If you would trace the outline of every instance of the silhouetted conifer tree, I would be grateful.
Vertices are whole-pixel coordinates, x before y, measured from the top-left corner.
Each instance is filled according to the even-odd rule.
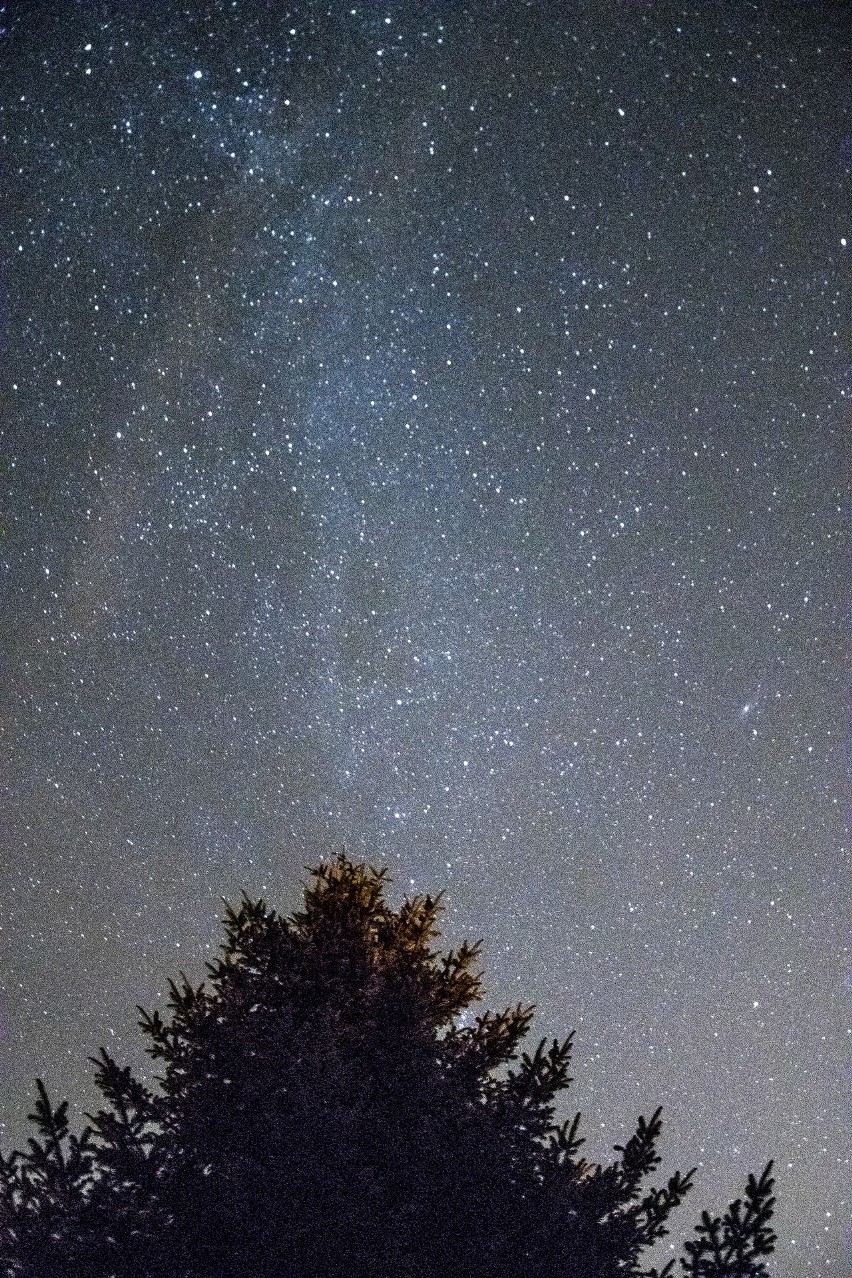
[[[580,1157],[579,1116],[561,1126],[554,1122],[555,1100],[569,1084],[570,1038],[520,1053],[533,1013],[522,1005],[464,1023],[460,1015],[481,997],[477,944],[443,955],[434,949],[440,898],[420,895],[393,911],[384,898],[385,873],[341,857],[314,870],[302,910],[288,919],[247,897],[226,912],[223,951],[204,984],[172,983],[168,1017],[142,1012],[141,1025],[162,1071],[155,1093],[102,1052],[93,1062],[104,1104],[79,1138],[69,1133],[66,1102],[54,1110],[40,1081],[29,1149],[0,1159],[0,1272],[7,1278],[293,1278],[609,1278],[642,1274],[642,1252],[667,1233],[666,1220],[691,1186],[693,1173],[676,1173],[659,1189],[644,1186],[659,1160],[660,1111],[643,1120],[612,1166],[593,1165]],[[773,1250],[770,1165],[721,1219],[704,1216],[681,1264],[687,1278],[765,1278],[763,1258]]]

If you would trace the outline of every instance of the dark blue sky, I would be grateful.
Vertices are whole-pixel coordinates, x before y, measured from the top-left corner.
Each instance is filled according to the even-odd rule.
[[[848,218],[850,21],[845,6],[741,3],[295,4],[207,2],[182,6],[104,3],[6,5],[0,81],[4,319],[0,440],[0,725],[3,743],[0,926],[4,1147],[20,1139],[36,1073],[54,1093],[82,1097],[98,1045],[139,1066],[133,1005],[155,1003],[179,967],[199,976],[219,936],[220,897],[262,892],[284,910],[295,906],[306,866],[342,847],[391,866],[399,891],[446,888],[448,940],[483,935],[490,1002],[535,1000],[541,1034],[578,1029],[572,1101],[584,1111],[590,1153],[603,1159],[641,1113],[664,1104],[666,1167],[700,1165],[688,1219],[738,1191],[748,1171],[778,1160],[779,1274],[841,1275],[848,1260],[849,853],[842,734],[846,662],[849,358]]]

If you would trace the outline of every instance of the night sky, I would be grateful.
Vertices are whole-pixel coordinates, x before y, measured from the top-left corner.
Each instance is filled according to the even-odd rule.
[[[588,1156],[606,1159],[642,1114],[664,1105],[664,1171],[698,1165],[697,1186],[678,1222],[721,1208],[771,1156],[778,1161],[779,1276],[849,1274],[849,853],[844,756],[850,352],[846,182],[852,156],[850,10],[843,5],[724,2],[302,3],[220,0],[189,4],[53,1],[5,6],[0,51],[3,321],[0,405],[0,1061],[0,1146],[20,1144],[37,1074],[55,1097],[92,1104],[88,1056],[100,1046],[151,1075],[134,1005],[154,1006],[180,968],[199,979],[221,938],[222,900],[245,890],[288,912],[297,905],[306,868],[342,848],[392,868],[396,893],[446,888],[446,942],[483,936],[489,1005],[534,1000],[538,1035],[577,1032],[571,1107],[583,1109]]]

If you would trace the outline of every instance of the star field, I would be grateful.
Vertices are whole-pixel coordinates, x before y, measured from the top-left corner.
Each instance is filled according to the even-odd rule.
[[[54,1095],[91,1102],[89,1055],[101,1045],[150,1076],[133,1009],[164,1001],[167,978],[183,968],[199,978],[218,941],[222,899],[246,890],[291,910],[308,866],[339,849],[391,866],[398,892],[446,888],[446,938],[484,937],[489,1004],[535,1000],[539,1034],[577,1033],[572,1103],[583,1110],[589,1156],[603,1159],[642,1114],[664,1105],[664,1167],[700,1168],[681,1225],[722,1206],[772,1157],[779,1181],[777,1274],[849,1274],[849,851],[842,721],[848,657],[848,335],[849,14],[842,5],[622,2],[278,4],[247,0],[146,6],[89,2],[0,6],[3,342],[0,400],[0,1044],[4,1066],[0,1147],[21,1143],[37,1074]]]

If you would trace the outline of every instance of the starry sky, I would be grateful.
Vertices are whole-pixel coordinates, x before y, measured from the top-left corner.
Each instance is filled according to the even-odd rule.
[[[221,899],[246,890],[290,911],[308,867],[342,847],[392,868],[398,893],[446,888],[446,940],[483,937],[489,1004],[535,1001],[539,1034],[577,1033],[571,1108],[583,1109],[589,1156],[605,1159],[642,1113],[664,1105],[664,1168],[699,1166],[683,1230],[704,1206],[719,1209],[772,1156],[779,1176],[779,1275],[849,1274],[850,908],[843,745],[850,362],[844,197],[852,155],[850,11],[840,4],[575,0],[529,2],[208,0],[180,5],[54,0],[0,6],[2,360],[0,364],[0,1145],[20,1143],[38,1074],[56,1097],[92,1104],[88,1055],[101,1046],[151,1075],[133,1007],[162,1003],[168,975],[200,975],[220,940]]]

